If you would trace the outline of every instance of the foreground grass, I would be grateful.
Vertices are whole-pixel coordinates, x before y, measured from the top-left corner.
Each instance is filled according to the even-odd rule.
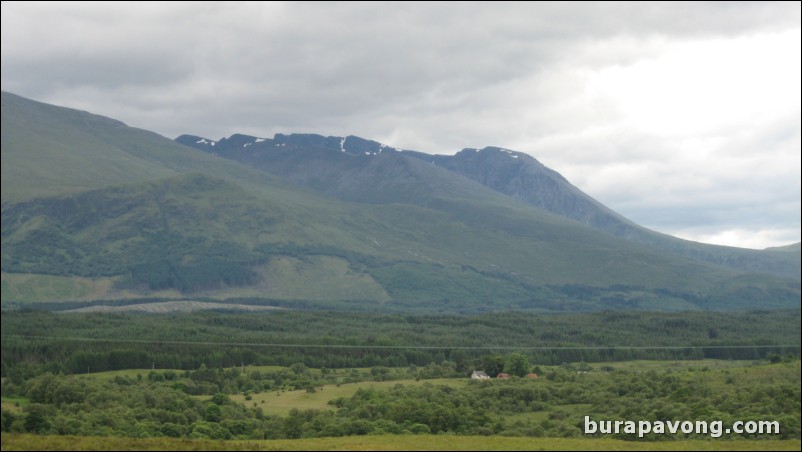
[[[215,450],[402,450],[626,450],[728,450],[735,451],[760,450],[800,450],[800,440],[695,440],[648,442],[633,442],[611,439],[566,439],[503,437],[481,437],[438,435],[391,435],[289,440],[276,440],[224,441],[159,438],[139,439],[111,437],[45,436],[7,433],[2,435],[2,450]]]

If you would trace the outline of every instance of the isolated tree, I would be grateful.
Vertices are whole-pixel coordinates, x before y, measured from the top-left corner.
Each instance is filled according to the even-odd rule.
[[[505,367],[505,371],[510,374],[515,376],[522,377],[529,373],[530,365],[527,357],[520,353],[511,353],[508,357],[506,361]]]
[[[493,355],[491,356],[485,356],[482,360],[482,364],[483,370],[491,377],[495,377],[499,373],[503,371],[504,367],[505,360],[503,356],[499,355]]]
[[[211,402],[217,405],[222,405],[228,402],[229,400],[228,395],[224,393],[219,393],[219,392],[214,394],[211,400]]]

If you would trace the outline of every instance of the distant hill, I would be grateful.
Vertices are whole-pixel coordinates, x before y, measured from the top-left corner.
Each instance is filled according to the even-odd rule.
[[[766,248],[765,251],[774,252],[778,252],[799,253],[802,249],[802,243],[798,242],[797,243],[791,244],[785,246],[775,247]]]
[[[102,279],[114,286],[106,294],[124,293],[154,298],[165,291],[188,297],[259,299],[260,303],[286,307],[431,312],[474,312],[516,309],[542,311],[613,309],[735,309],[745,307],[799,307],[799,279],[749,274],[693,260],[624,239],[538,207],[414,155],[356,137],[337,138],[314,135],[279,135],[269,140],[239,134],[218,142],[184,135],[176,142],[110,119],[2,93],[2,243],[3,305],[89,298],[79,287],[85,281]],[[44,283],[50,288],[44,292],[31,285]]]

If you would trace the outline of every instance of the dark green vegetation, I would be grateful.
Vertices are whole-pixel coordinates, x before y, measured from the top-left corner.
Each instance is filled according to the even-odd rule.
[[[505,365],[489,360],[493,355],[519,351],[527,353],[530,363],[555,364],[583,361],[590,362],[642,359],[767,359],[769,354],[799,354],[800,310],[727,313],[599,313],[539,316],[516,313],[500,313],[477,316],[423,316],[320,312],[286,312],[238,314],[203,312],[157,316],[131,313],[66,314],[42,312],[5,312],[2,317],[2,361],[3,377],[14,373],[24,378],[46,371],[71,373],[149,367],[191,370],[203,364],[214,367],[248,364],[288,366],[299,361],[310,367],[344,368],[382,366],[391,367],[422,366],[451,360],[459,373],[470,372],[480,366],[494,375]]]
[[[2,299],[6,309],[43,301],[111,300],[126,298],[251,298],[254,302],[301,307],[329,307],[388,311],[479,312],[509,310],[560,311],[611,309],[679,310],[796,307],[800,306],[799,251],[775,250],[751,253],[769,261],[748,260],[741,251],[724,249],[719,263],[747,262],[746,268],[775,274],[747,274],[616,237],[572,219],[536,207],[448,169],[424,161],[352,136],[346,141],[315,136],[283,136],[261,142],[239,135],[242,149],[256,149],[268,141],[284,152],[270,161],[279,177],[249,166],[193,149],[107,118],[35,102],[2,93]]]

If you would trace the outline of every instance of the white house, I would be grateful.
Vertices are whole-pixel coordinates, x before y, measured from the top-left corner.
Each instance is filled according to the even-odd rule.
[[[490,377],[483,371],[473,371],[472,376],[471,374],[471,379],[489,379]]]

